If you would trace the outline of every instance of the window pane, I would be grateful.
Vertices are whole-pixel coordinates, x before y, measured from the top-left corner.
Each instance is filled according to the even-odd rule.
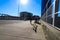
[[[58,10],[59,14],[58,12],[58,17],[60,17],[60,0],[59,0],[59,5]]]

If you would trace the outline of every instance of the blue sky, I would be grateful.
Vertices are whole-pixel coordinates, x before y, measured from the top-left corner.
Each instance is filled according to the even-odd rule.
[[[16,16],[20,15],[18,13],[18,0],[0,0],[0,13],[3,13],[15,16]],[[20,12],[25,11],[33,13],[34,15],[38,15],[41,16],[41,0],[28,0],[28,3],[25,5],[21,5],[23,4],[19,3],[20,7],[19,5],[19,10]]]

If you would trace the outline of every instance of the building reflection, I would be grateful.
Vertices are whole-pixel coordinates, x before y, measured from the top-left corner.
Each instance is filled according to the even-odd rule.
[[[42,0],[42,4],[41,15],[41,19],[46,22],[50,24],[60,28],[60,17],[57,15],[59,15],[58,12],[60,11],[59,8],[60,0],[56,0],[57,1],[54,0]],[[55,3],[53,2],[55,1]],[[53,22],[54,20],[54,24]],[[55,5],[55,6],[54,7],[54,5]],[[54,15],[54,16],[53,17],[53,15]]]

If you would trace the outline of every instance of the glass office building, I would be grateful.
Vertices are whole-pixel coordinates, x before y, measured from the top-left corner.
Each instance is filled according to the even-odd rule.
[[[46,22],[59,28],[60,28],[60,0],[42,0],[42,4],[41,13],[41,19]]]

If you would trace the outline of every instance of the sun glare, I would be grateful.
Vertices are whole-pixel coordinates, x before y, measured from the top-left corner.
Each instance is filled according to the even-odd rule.
[[[28,2],[28,0],[20,0],[20,3],[26,5]]]

